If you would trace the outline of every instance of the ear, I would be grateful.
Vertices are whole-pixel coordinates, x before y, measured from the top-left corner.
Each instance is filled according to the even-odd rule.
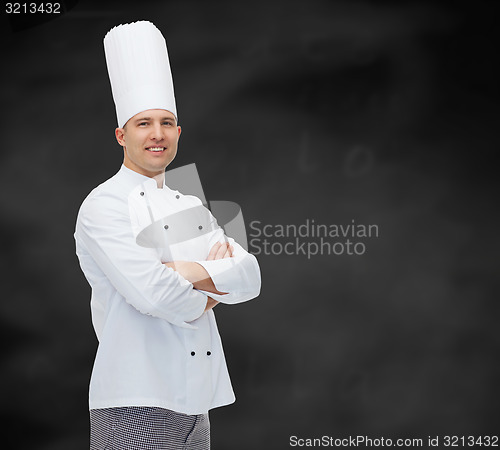
[[[116,128],[115,131],[115,136],[120,146],[125,147],[125,143],[124,136],[125,132],[123,128]]]
[[[177,126],[178,132],[178,140],[180,138],[181,132],[182,131],[180,126]]]

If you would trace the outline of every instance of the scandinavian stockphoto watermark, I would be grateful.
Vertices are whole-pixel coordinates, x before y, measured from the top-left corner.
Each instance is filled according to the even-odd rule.
[[[421,438],[389,438],[381,436],[375,437],[371,437],[364,435],[349,436],[340,438],[327,435],[319,437],[300,437],[293,435],[289,437],[289,447],[360,447],[364,448],[379,447],[399,447],[416,448],[423,447],[427,448],[440,447],[488,447],[499,447],[499,439],[498,435],[452,435],[439,436],[431,435]]]
[[[305,256],[309,259],[314,256],[321,255],[352,255],[357,256],[364,255],[367,250],[367,239],[379,237],[379,225],[358,223],[352,218],[350,223],[334,224],[316,223],[315,219],[306,219],[302,224],[265,224],[258,220],[250,221],[249,244],[249,251],[256,255],[272,255]]]
[[[165,180],[170,189],[180,192],[174,198],[180,199],[181,195],[196,196],[202,204],[192,203],[191,208],[179,210],[166,204],[157,205],[155,189],[150,194],[146,186],[140,185],[129,195],[129,211],[141,211],[144,213],[131,216],[136,241],[140,246],[158,248],[165,247],[169,248],[178,243],[197,238],[203,234],[214,231],[218,226],[222,227],[226,236],[231,237],[246,250],[255,255],[290,256],[305,256],[309,259],[314,256],[328,255],[339,256],[343,255],[354,256],[364,255],[367,251],[368,239],[379,238],[379,225],[360,223],[353,219],[340,223],[319,223],[313,219],[308,218],[300,223],[276,224],[265,223],[260,220],[252,220],[247,231],[241,208],[237,203],[230,201],[208,201],[205,196],[201,181],[195,163],[166,171]],[[205,208],[209,208],[214,216],[208,215]]]
[[[382,437],[371,438],[367,436],[361,435],[338,438],[326,435],[316,438],[304,438],[293,435],[289,437],[289,447],[361,447],[365,448],[370,447],[407,447],[414,448],[424,446],[425,441],[421,438],[400,438],[394,439]],[[430,442],[430,435],[429,437],[429,444]]]

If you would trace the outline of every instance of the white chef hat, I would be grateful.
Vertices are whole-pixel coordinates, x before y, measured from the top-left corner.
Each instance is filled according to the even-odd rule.
[[[139,21],[132,23],[119,25],[111,29],[104,38],[104,45],[106,60],[117,116],[119,127],[123,127],[128,120],[137,113],[151,109],[165,109],[177,116],[172,77],[165,39],[155,25],[147,21]]]

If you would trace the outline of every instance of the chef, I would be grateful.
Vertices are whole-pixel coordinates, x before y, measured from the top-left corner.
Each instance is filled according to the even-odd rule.
[[[83,202],[78,214],[75,233],[76,251],[82,270],[92,289],[91,302],[92,321],[99,343],[91,378],[89,397],[91,433],[91,449],[210,449],[209,410],[235,401],[213,309],[218,303],[233,304],[256,298],[260,291],[260,271],[256,258],[226,234],[199,198],[168,188],[165,179],[165,169],[175,157],[181,129],[177,122],[177,113],[166,43],[160,31],[151,22],[141,21],[111,28],[104,39],[105,54],[118,121],[115,136],[124,153],[123,165],[116,174],[93,190]]]

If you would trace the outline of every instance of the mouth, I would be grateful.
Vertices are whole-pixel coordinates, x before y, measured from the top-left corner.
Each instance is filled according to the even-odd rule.
[[[166,147],[162,147],[159,146],[155,147],[146,147],[146,150],[153,153],[160,153],[166,150]]]

